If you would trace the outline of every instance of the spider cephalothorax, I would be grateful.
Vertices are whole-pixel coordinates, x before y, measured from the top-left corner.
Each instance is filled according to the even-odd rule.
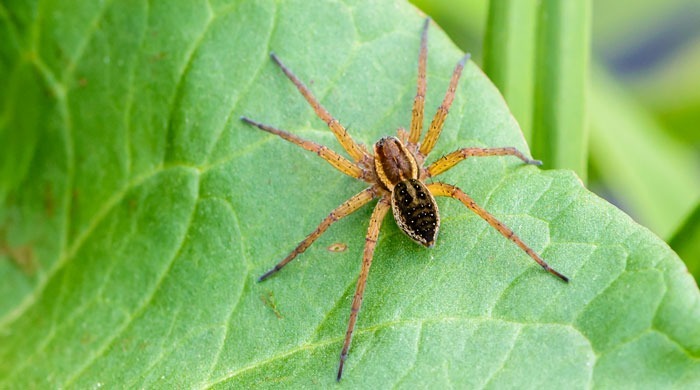
[[[334,210],[286,257],[258,279],[262,281],[278,271],[310,246],[331,224],[352,213],[375,198],[379,198],[370,219],[361,269],[353,300],[345,339],[341,352],[337,381],[341,378],[361,303],[381,224],[390,207],[396,222],[403,232],[416,242],[427,247],[433,246],[439,230],[440,220],[435,197],[442,196],[457,199],[500,232],[505,237],[516,244],[544,269],[565,282],[569,279],[552,268],[511,230],[480,206],[458,187],[440,182],[426,184],[425,180],[443,173],[468,157],[477,156],[514,156],[529,164],[540,165],[539,161],[527,158],[523,153],[512,147],[490,148],[462,148],[440,158],[426,167],[424,163],[438,139],[453,99],[462,70],[469,58],[468,53],[459,61],[452,75],[448,90],[431,123],[424,139],[419,143],[423,125],[424,100],[426,84],[427,31],[430,19],[426,19],[422,31],[418,65],[417,93],[414,100],[410,132],[399,129],[397,137],[390,136],[382,138],[374,145],[374,152],[371,156],[366,148],[354,141],[344,128],[316,99],[307,87],[273,53],[271,56],[337,138],[352,160],[346,158],[326,147],[298,137],[288,132],[242,117],[243,121],[281,137],[309,151],[313,151],[345,175],[370,183],[369,187],[353,196]]]

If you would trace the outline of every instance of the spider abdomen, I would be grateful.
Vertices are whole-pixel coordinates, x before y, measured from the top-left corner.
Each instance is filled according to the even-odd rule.
[[[427,247],[432,247],[436,239],[439,228],[439,215],[437,205],[434,198],[424,184],[416,179],[409,179],[396,184],[392,192],[391,201],[393,214],[397,224],[405,234],[418,243]]]

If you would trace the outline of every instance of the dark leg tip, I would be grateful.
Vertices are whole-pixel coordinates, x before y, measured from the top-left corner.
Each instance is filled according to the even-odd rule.
[[[341,355],[339,363],[338,371],[336,379],[337,383],[338,382],[341,380],[344,366],[344,363],[347,356],[347,354],[341,352]]]
[[[257,279],[257,282],[262,282],[268,278],[272,273],[271,271],[268,271]]]
[[[341,382],[340,381],[342,377],[343,365],[343,361],[341,361],[340,364],[337,375],[336,380],[337,382]]]
[[[240,119],[242,121],[246,123],[254,126],[258,126],[258,123],[251,119],[245,116],[241,116]]]
[[[540,264],[544,270],[563,281],[563,282],[567,283],[569,282],[569,278],[560,273],[545,263],[544,264]]]
[[[470,53],[466,53],[459,62],[460,67],[461,66],[464,66],[469,59],[471,58],[471,54]]]
[[[258,282],[261,282],[265,280],[271,276],[278,271],[281,267],[276,266],[258,278]]]
[[[533,165],[540,166],[544,163],[542,161],[538,160],[530,160],[526,163]]]
[[[569,283],[569,278],[565,276],[557,271],[553,269],[550,268],[546,270],[549,272],[560,279],[561,280],[566,283]]]

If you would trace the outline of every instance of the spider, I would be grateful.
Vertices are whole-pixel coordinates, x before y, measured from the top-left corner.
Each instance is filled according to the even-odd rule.
[[[306,140],[287,132],[242,116],[241,120],[264,131],[274,134],[311,152],[315,153],[341,172],[353,178],[367,182],[370,186],[350,198],[335,209],[286,257],[259,278],[259,283],[273,275],[302,253],[334,223],[354,212],[374,199],[379,198],[371,216],[365,242],[362,264],[353,299],[346,333],[340,356],[336,380],[340,381],[358,316],[381,224],[390,208],[400,229],[415,242],[426,247],[433,247],[441,224],[435,197],[449,197],[458,200],[492,226],[505,237],[517,245],[545,270],[567,283],[568,278],[552,268],[509,228],[480,206],[462,190],[454,185],[438,182],[426,184],[426,180],[442,173],[469,157],[498,156],[515,156],[527,164],[541,165],[540,161],[530,159],[514,147],[484,148],[467,147],[459,149],[440,158],[426,167],[424,163],[439,138],[456,90],[463,68],[470,57],[468,53],[458,62],[452,74],[447,92],[432,121],[423,141],[419,142],[422,131],[426,82],[427,34],[430,18],[426,18],[422,29],[418,65],[417,90],[413,105],[410,133],[399,127],[397,137],[391,136],[383,137],[375,143],[372,154],[362,145],[353,140],[346,130],[319,102],[310,91],[274,53],[270,53],[271,58],[281,69],[313,108],[318,117],[326,123],[352,160],[346,158],[325,146]]]

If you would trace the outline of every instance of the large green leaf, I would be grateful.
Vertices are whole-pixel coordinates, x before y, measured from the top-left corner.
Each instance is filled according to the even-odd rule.
[[[255,279],[288,252],[335,206],[364,186],[336,172],[316,156],[239,122],[243,114],[339,149],[337,142],[271,61],[267,53],[274,49],[360,141],[367,144],[409,122],[422,15],[405,3],[269,1],[232,2],[25,2],[0,6],[0,59],[1,106],[0,249],[0,387],[207,386],[248,387],[253,385],[325,387],[333,381],[360,261],[370,206],[339,222],[279,275],[260,285]],[[633,380],[652,385],[697,386],[700,381],[700,293],[678,258],[663,242],[614,207],[585,190],[573,173],[545,171],[501,157],[466,161],[441,179],[461,186],[573,281],[567,285],[544,273],[526,255],[457,202],[439,199],[443,223],[437,246],[429,250],[411,243],[387,217],[380,239],[342,386],[366,387],[480,386],[559,387],[613,386]],[[501,96],[474,64],[470,62],[433,158],[463,145],[527,147]],[[437,107],[453,66],[461,55],[435,26],[430,37],[428,108]]]

